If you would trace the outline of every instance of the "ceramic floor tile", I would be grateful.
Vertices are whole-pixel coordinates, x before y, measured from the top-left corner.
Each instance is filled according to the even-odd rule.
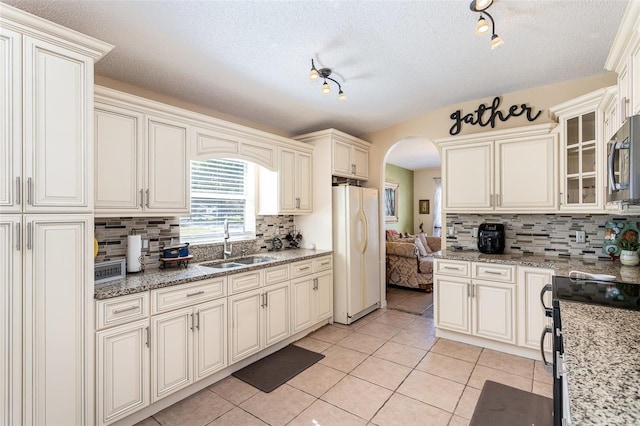
[[[321,359],[319,363],[346,373],[351,371],[368,357],[366,354],[339,346],[336,345],[331,347],[324,352],[325,358]]]
[[[314,332],[310,336],[312,338],[334,344],[348,336],[352,332],[349,330],[347,330],[330,325],[327,325]]]
[[[532,391],[532,379],[495,369],[480,365],[476,365],[467,385],[481,390],[485,381],[489,380],[527,391]]]
[[[480,390],[467,386],[464,391],[455,409],[454,414],[463,418],[470,420],[472,416],[474,411],[481,392]]]
[[[551,384],[541,382],[533,381],[533,385],[532,392],[537,394],[540,395],[553,399],[553,385]]]
[[[474,368],[475,364],[465,361],[431,352],[429,352],[416,367],[416,369],[422,371],[448,379],[462,384],[466,384]]]
[[[386,341],[386,339],[358,332],[354,332],[338,342],[336,345],[361,352],[369,355],[373,353],[383,345]]]
[[[445,411],[399,394],[395,393],[385,404],[372,420],[371,423],[381,426],[414,425],[447,426],[452,414]]]
[[[444,339],[439,339],[439,341],[435,344],[431,350],[433,352],[471,362],[475,363],[481,354],[482,348],[480,347]]]
[[[414,321],[418,317],[415,315],[397,311],[389,311],[389,312],[379,316],[372,322],[376,323],[388,325],[400,328],[404,328]],[[402,314],[407,316],[401,316],[397,314]]]
[[[404,330],[409,331],[417,331],[435,335],[435,330],[434,321],[432,318],[428,318],[420,316],[414,320],[414,321],[404,328]]]
[[[332,344],[327,342],[310,337],[307,336],[295,342],[294,341],[294,345],[316,352],[320,353],[324,351],[329,348]]]
[[[149,417],[137,423],[133,426],[161,426],[153,417]]]
[[[427,351],[390,341],[388,341],[372,355],[373,356],[397,363],[411,368],[415,367],[425,355]]]
[[[407,376],[411,372],[410,368],[382,359],[374,357],[369,357],[349,374],[351,375],[391,390],[395,390]]]
[[[308,393],[316,397],[319,397],[342,379],[347,374],[319,363],[316,363],[287,382],[289,385]]]
[[[164,426],[204,426],[234,408],[232,404],[208,389],[203,389],[195,394],[184,399],[157,413],[153,416],[158,422]]]
[[[321,399],[346,411],[369,421],[391,395],[392,391],[352,376],[347,376],[321,397]]]
[[[469,426],[471,420],[455,415],[450,419],[449,426]]]
[[[533,380],[534,366],[534,360],[528,359],[514,355],[509,354],[484,348],[477,362],[478,364],[497,369],[509,373],[516,374]]]
[[[251,397],[260,391],[256,388],[232,376],[229,376],[209,387],[209,389],[223,398],[229,401],[235,405],[238,405]]]
[[[360,333],[369,335],[374,336],[385,339],[389,339],[399,332],[401,328],[389,325],[372,322],[365,325],[357,330],[359,334]]]
[[[534,372],[534,380],[537,381],[550,384],[553,384],[553,373],[545,371],[544,364],[540,361],[535,361]]]
[[[402,344],[425,350],[429,351],[438,340],[434,335],[427,334],[424,332],[403,330],[391,338],[391,341]]]
[[[253,426],[267,426],[267,424],[251,414],[241,409],[242,408],[235,407],[234,409],[228,412],[211,423],[206,426],[228,426],[232,425]]]
[[[397,392],[406,396],[410,397],[452,413],[457,405],[465,386],[461,384],[436,376],[416,370],[413,370],[398,389]]]
[[[252,414],[270,425],[282,425],[286,424],[294,418],[314,402],[315,398],[312,396],[288,385],[284,384],[269,393],[260,392],[241,404],[240,408]]]
[[[288,426],[329,426],[336,425],[363,426],[367,424],[367,421],[337,407],[321,400],[316,400],[313,404],[297,416]]]

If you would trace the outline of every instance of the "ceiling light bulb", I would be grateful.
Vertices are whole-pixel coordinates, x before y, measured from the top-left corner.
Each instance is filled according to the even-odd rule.
[[[488,32],[489,28],[489,25],[482,15],[481,15],[477,23],[476,28],[476,34],[480,36],[481,35],[483,35]]]
[[[341,89],[339,92],[338,99],[341,101],[343,101],[347,99],[347,98],[343,91]]]
[[[310,70],[309,79],[312,80],[318,79],[319,73],[318,75],[318,71],[314,68],[313,68]]]
[[[330,87],[326,81],[325,81],[322,87],[321,93],[324,95],[326,95],[330,93],[331,91]]]
[[[491,39],[491,49],[493,50],[503,45],[504,44],[504,40],[497,34],[493,34],[492,38]]]
[[[478,11],[482,11],[485,10],[490,7],[493,2],[493,0],[474,0],[476,1],[472,1],[472,10]]]

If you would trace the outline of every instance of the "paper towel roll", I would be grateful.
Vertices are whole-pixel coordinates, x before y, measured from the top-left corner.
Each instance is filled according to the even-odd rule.
[[[141,255],[142,243],[140,235],[129,235],[127,238],[127,272],[138,272],[142,270],[141,259]]]

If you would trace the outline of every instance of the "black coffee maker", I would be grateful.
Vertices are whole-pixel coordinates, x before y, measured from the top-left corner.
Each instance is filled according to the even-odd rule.
[[[505,231],[504,224],[494,223],[484,223],[479,226],[477,246],[480,252],[488,254],[498,254],[503,253],[505,246]]]

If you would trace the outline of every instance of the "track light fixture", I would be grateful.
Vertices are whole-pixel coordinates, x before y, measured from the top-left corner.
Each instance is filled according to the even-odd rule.
[[[339,90],[338,95],[338,99],[342,101],[346,100],[346,96],[343,91],[340,83],[336,80],[330,77],[333,71],[329,68],[323,68],[317,69],[315,66],[314,61],[315,60],[311,59],[312,66],[309,75],[309,80],[314,80],[322,78],[324,82],[321,89],[321,93],[324,95],[328,95],[331,91],[330,85],[328,84],[327,80],[333,81],[337,85]]]
[[[493,0],[473,0],[470,5],[470,9],[474,12],[480,13],[480,17],[476,25],[476,34],[481,36],[489,32],[489,23],[485,20],[484,15],[485,15],[490,19],[492,35],[491,40],[491,49],[494,50],[504,44],[504,40],[495,32],[495,22],[492,16],[486,10],[493,4]]]

